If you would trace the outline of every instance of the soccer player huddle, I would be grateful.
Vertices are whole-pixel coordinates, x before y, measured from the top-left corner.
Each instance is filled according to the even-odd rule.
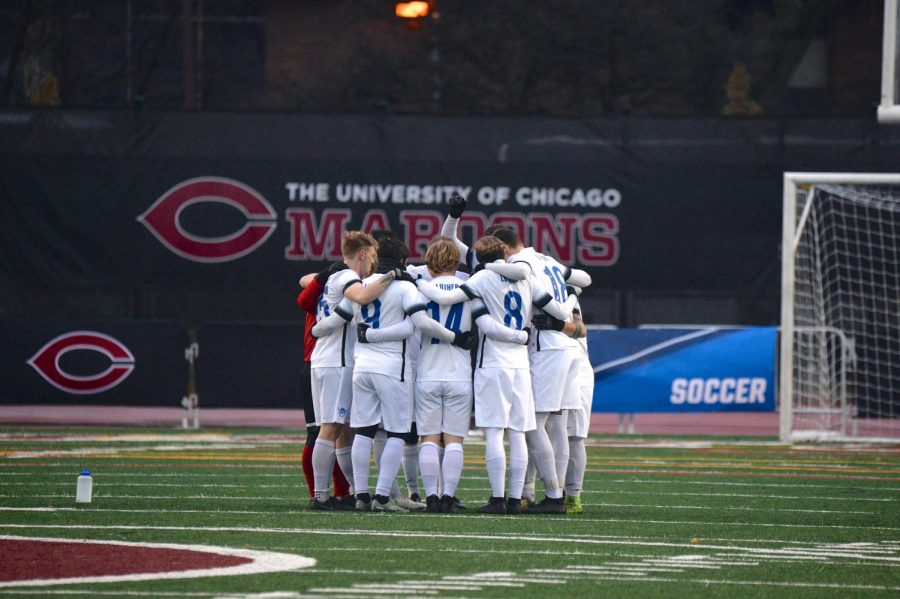
[[[587,353],[586,332],[578,302],[580,291],[592,283],[589,275],[525,246],[513,230],[501,225],[490,226],[471,249],[457,238],[457,225],[467,205],[464,197],[454,195],[441,234],[429,243],[422,266],[407,265],[409,249],[390,231],[346,232],[342,242],[343,262],[302,278],[298,304],[307,311],[308,346],[312,410],[306,410],[311,435],[303,456],[311,491],[310,508],[320,510],[456,512],[467,507],[455,497],[463,469],[464,444],[474,407],[474,425],[484,431],[486,467],[492,495],[478,511],[491,514],[582,513],[581,490],[586,464],[584,441],[588,434],[594,379]],[[378,475],[373,495],[369,486],[371,454],[374,448]],[[402,465],[409,493],[402,495],[396,479]],[[543,482],[545,498],[535,500],[535,477]],[[424,504],[418,485],[419,472],[424,488]],[[509,443],[508,463],[503,436]]]

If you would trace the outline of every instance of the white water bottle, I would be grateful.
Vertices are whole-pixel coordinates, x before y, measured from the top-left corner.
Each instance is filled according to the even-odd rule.
[[[86,467],[80,474],[77,479],[76,498],[76,503],[90,503],[92,496],[92,476],[89,470]]]

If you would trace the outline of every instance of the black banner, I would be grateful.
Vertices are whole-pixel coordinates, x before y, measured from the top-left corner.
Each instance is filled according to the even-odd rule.
[[[142,321],[90,320],[76,321],[0,320],[0,404],[77,404],[144,406],[178,406],[187,389],[187,363],[184,357],[188,339],[187,331],[181,323],[166,321]]]

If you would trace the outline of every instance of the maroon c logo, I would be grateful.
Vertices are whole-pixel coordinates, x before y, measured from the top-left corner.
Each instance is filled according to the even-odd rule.
[[[143,224],[169,249],[184,258],[199,262],[225,262],[239,258],[253,251],[271,235],[277,225],[275,212],[269,203],[255,190],[237,181],[215,177],[199,177],[182,182],[167,191],[144,213],[136,219]],[[228,236],[212,238],[197,237],[184,230],[180,222],[180,213],[194,203],[218,202],[231,206],[241,211],[248,221],[241,229]]]
[[[27,362],[48,382],[62,391],[79,395],[100,393],[117,385],[131,373],[135,366],[135,359],[129,350],[117,340],[101,333],[90,331],[74,331],[57,337],[46,344]],[[112,363],[105,371],[91,376],[78,376],[66,373],[60,368],[59,361],[63,354],[75,350],[91,350],[105,355]]]

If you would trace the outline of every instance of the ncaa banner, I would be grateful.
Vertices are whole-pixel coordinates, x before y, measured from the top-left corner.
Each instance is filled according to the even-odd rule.
[[[58,320],[0,320],[0,404],[115,405],[138,406],[177,406],[187,387],[187,365],[184,358],[188,335],[184,325],[176,321]]]
[[[595,374],[595,386],[592,411],[622,413],[666,412],[671,413],[731,411],[775,411],[775,354],[777,331],[773,326],[741,329],[698,328],[694,329],[628,329],[589,331],[588,335],[590,360]]]

